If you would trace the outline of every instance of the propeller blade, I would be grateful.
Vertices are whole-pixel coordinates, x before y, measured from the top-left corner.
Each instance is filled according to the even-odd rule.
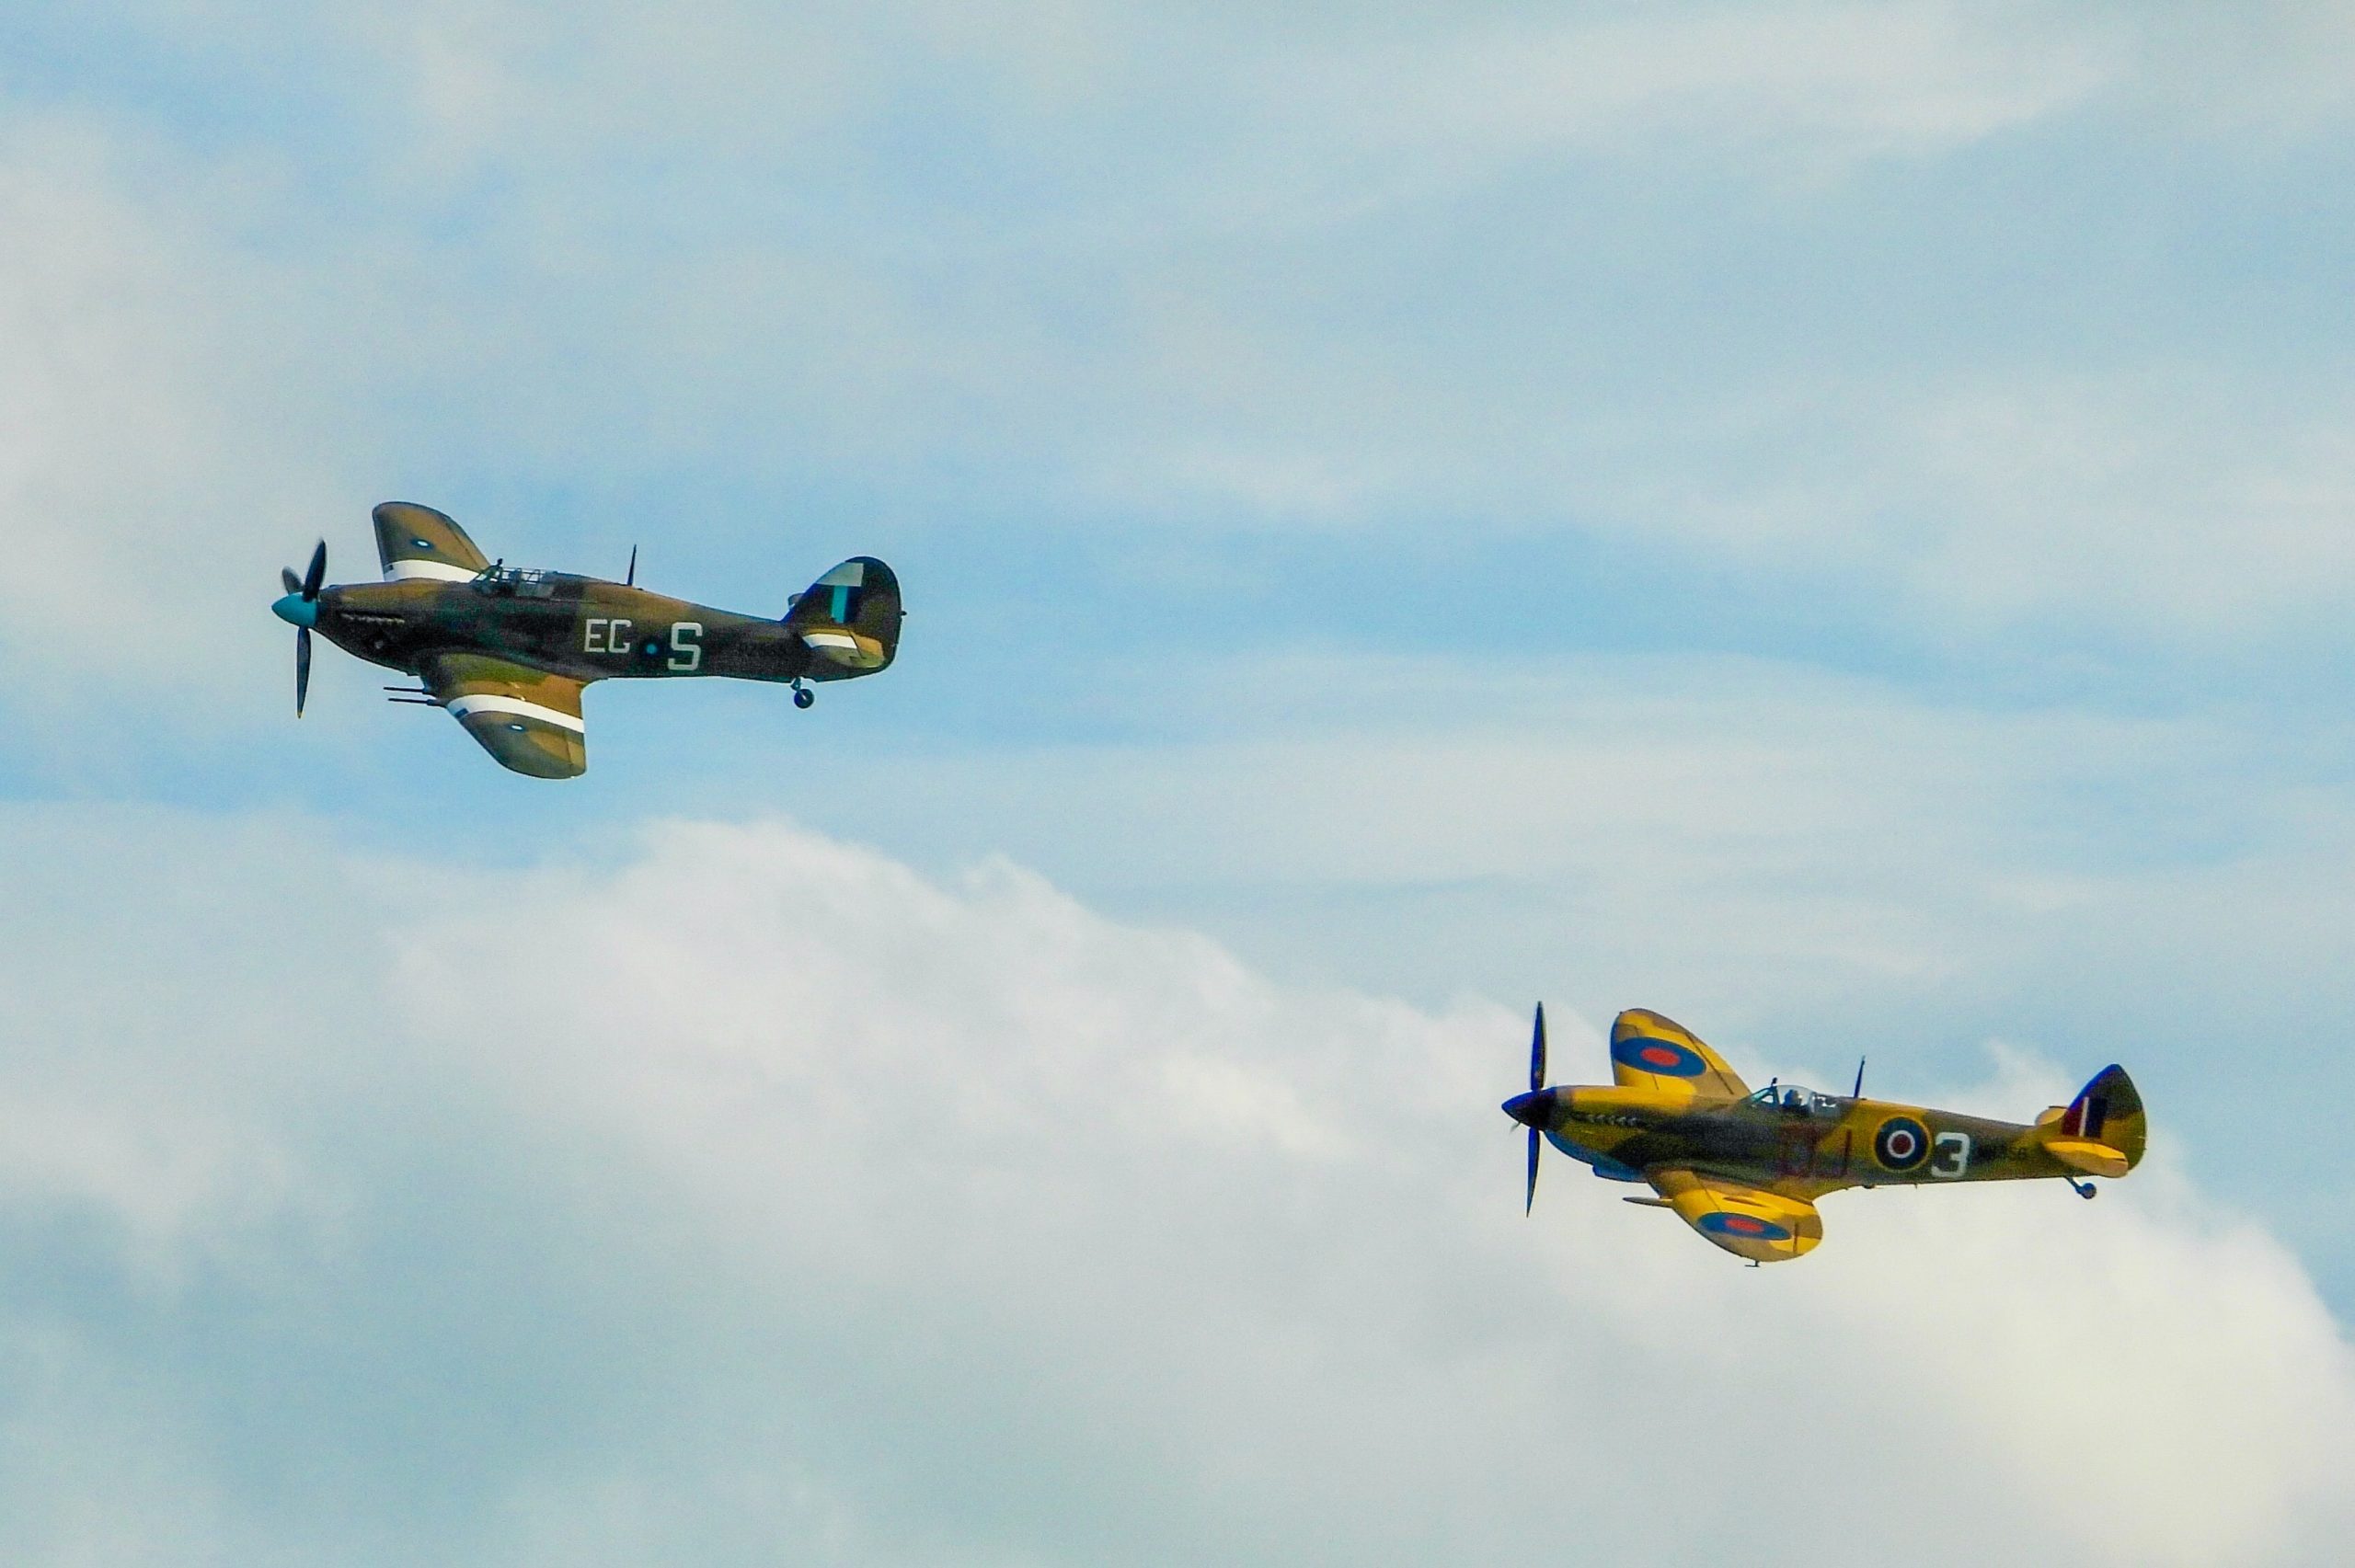
[[[1544,1010],[1542,1002],[1537,1005],[1532,1042],[1529,1090],[1534,1093],[1544,1087],[1546,1069],[1546,1036]]]
[[[326,568],[327,548],[325,542],[320,540],[299,588],[304,601],[316,601],[323,584]]]
[[[281,582],[285,592],[289,594],[298,594],[301,590],[301,578],[290,568],[281,567]]]
[[[1534,1200],[1540,1162],[1541,1146],[1539,1131],[1534,1127],[1529,1129],[1527,1140],[1527,1168],[1524,1212],[1525,1218],[1534,1211]]]
[[[312,658],[311,633],[307,627],[298,628],[296,654],[297,676],[297,715],[299,719],[303,715],[306,702]]]

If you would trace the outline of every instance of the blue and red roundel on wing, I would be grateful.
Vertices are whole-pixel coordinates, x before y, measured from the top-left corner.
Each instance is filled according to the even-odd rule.
[[[1883,1167],[1893,1172],[1909,1172],[1920,1166],[1930,1153],[1930,1139],[1926,1130],[1919,1121],[1910,1116],[1896,1116],[1883,1122],[1876,1132],[1874,1142],[1875,1158]]]
[[[1631,1036],[1614,1043],[1611,1053],[1614,1060],[1638,1071],[1683,1078],[1698,1077],[1708,1071],[1708,1065],[1699,1055],[1683,1045],[1657,1037]]]
[[[1760,1242],[1779,1242],[1792,1240],[1793,1231],[1775,1222],[1745,1213],[1715,1211],[1702,1217],[1696,1227],[1705,1233],[1731,1239]]]

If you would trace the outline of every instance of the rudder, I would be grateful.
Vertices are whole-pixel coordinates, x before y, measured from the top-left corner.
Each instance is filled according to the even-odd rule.
[[[2147,1117],[2140,1093],[2121,1066],[2113,1064],[2096,1075],[2066,1107],[2056,1107],[2039,1120],[2048,1143],[2073,1149],[2085,1146],[2113,1150],[2123,1157],[2128,1171],[2139,1163],[2146,1149]],[[2096,1173],[2115,1174],[2114,1171],[2097,1170]]]

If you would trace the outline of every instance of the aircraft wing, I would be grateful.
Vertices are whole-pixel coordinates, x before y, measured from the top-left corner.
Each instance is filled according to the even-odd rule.
[[[1702,1236],[1725,1250],[1753,1262],[1787,1261],[1812,1250],[1821,1240],[1822,1226],[1813,1204],[1726,1178],[1679,1169],[1662,1169],[1647,1173],[1647,1179],[1667,1204]]]
[[[1637,1087],[1670,1096],[1683,1096],[1701,1101],[1738,1100],[1748,1096],[1748,1087],[1712,1048],[1673,1021],[1648,1010],[1634,1009],[1620,1013],[1614,1024],[1610,1047],[1615,1083],[1623,1087]]]
[[[573,778],[586,772],[585,727],[581,712],[582,682],[483,654],[452,653],[427,657],[419,672],[425,687],[504,768],[538,778]]]
[[[424,579],[465,582],[491,564],[454,520],[431,508],[409,502],[386,502],[373,508],[373,518],[386,580]]]

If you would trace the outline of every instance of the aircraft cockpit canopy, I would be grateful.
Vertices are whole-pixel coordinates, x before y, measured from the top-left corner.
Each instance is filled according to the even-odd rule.
[[[495,596],[546,600],[553,596],[557,581],[565,575],[546,570],[507,567],[500,563],[484,569],[473,581],[477,589]]]
[[[1829,1116],[1837,1114],[1839,1106],[1834,1098],[1795,1084],[1772,1083],[1749,1096],[1750,1103],[1790,1116]]]

